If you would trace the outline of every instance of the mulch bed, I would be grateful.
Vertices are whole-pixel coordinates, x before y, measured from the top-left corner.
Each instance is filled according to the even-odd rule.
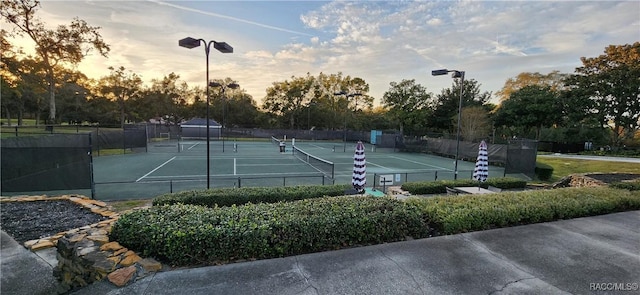
[[[631,180],[640,179],[640,174],[622,173],[612,173],[608,174],[587,174],[586,176],[606,183],[610,183],[626,181]]]
[[[107,219],[107,217],[93,213],[88,209],[81,206],[70,201],[62,200],[53,200],[49,201],[33,201],[3,202],[0,206],[0,225],[3,230],[21,244],[27,241],[52,236],[58,233],[96,223]]]

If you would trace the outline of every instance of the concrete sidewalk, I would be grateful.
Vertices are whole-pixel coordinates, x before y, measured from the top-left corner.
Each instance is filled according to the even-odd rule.
[[[538,157],[557,158],[579,159],[582,160],[607,161],[616,162],[637,163],[640,163],[640,158],[619,157],[609,156],[604,156],[582,155],[566,154],[554,153],[556,154],[538,155]]]
[[[105,280],[82,289],[72,294],[187,294],[191,295],[204,294],[637,294],[640,281],[640,210],[606,215],[424,239],[274,259],[156,273],[126,287],[117,288]],[[5,249],[3,240],[2,257],[2,294],[46,294],[47,285],[35,284],[45,291],[35,293],[34,279],[27,270],[6,280]],[[28,289],[23,292],[5,292],[5,284],[10,285],[8,290]],[[26,253],[20,256],[38,256],[23,249]],[[43,267],[33,264],[34,271]]]

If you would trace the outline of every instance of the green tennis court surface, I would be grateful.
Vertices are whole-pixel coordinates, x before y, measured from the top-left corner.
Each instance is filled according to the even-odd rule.
[[[355,143],[312,141],[296,141],[294,146],[305,153],[292,153],[292,140],[286,141],[286,151],[281,153],[278,146],[269,140],[259,141],[218,141],[210,141],[210,165],[211,187],[227,187],[342,184],[351,183]],[[119,155],[94,158],[94,176],[96,184],[96,198],[102,200],[150,198],[163,193],[206,188],[207,161],[207,141],[163,141],[150,144],[146,153]],[[408,181],[443,179],[454,179],[454,163],[453,159],[430,155],[394,152],[393,149],[379,149],[367,144],[365,153],[367,165],[367,187],[374,186],[374,176],[385,175],[394,181],[384,185],[396,185]],[[460,161],[458,165],[459,179],[470,178],[476,163]],[[489,171],[490,177],[503,177],[503,167],[490,167]]]

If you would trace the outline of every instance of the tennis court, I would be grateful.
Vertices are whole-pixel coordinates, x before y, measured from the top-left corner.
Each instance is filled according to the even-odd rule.
[[[279,152],[278,143],[274,139],[259,141],[226,141],[218,140],[210,142],[210,187],[282,186],[301,185],[347,184],[351,181],[355,143],[316,141],[295,141],[295,153],[290,139],[286,141],[286,153]],[[207,188],[207,142],[197,141],[162,141],[149,144],[147,153],[130,154],[98,157],[94,158],[94,179],[96,183],[96,199],[105,200],[148,198],[164,193]],[[386,185],[396,185],[408,181],[454,179],[454,159],[422,154],[402,153],[395,152],[391,149],[378,149],[366,143],[367,187],[374,186],[374,179],[378,180],[377,186],[383,185],[376,176],[385,175]],[[459,161],[458,167],[460,179],[470,178],[476,163]],[[504,169],[500,167],[489,167],[490,177],[502,177]]]

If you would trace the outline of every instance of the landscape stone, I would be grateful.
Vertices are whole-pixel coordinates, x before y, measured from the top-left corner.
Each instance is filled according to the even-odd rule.
[[[127,267],[118,269],[118,270],[112,272],[107,276],[109,281],[115,285],[119,287],[122,287],[126,285],[133,278],[136,271],[137,270],[135,266],[129,266]]]
[[[145,271],[150,272],[156,272],[161,270],[163,265],[159,262],[152,258],[144,258],[137,263],[141,266],[142,266]]]
[[[114,242],[109,242],[102,245],[100,248],[101,251],[113,251],[121,249],[123,247],[116,241],[112,241]]]

